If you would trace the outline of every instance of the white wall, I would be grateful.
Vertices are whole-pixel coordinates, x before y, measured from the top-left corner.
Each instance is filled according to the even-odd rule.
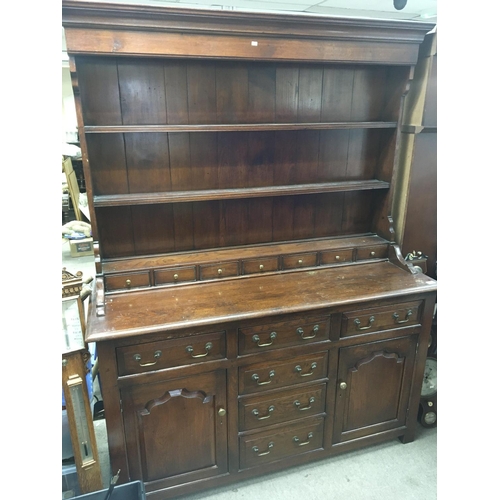
[[[62,142],[72,142],[77,140],[77,123],[76,112],[69,68],[62,66],[62,131]]]

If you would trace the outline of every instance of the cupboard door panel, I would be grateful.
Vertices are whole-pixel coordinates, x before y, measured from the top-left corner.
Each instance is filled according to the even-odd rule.
[[[417,335],[396,339],[353,346],[340,349],[339,357],[334,432],[334,443],[354,439],[405,425],[416,351]]]
[[[219,416],[218,411],[226,406],[225,372],[221,370],[215,372],[156,383],[132,386],[121,391],[126,444],[129,460],[131,479],[148,482],[164,479],[174,479],[183,474],[182,483],[194,480],[201,475],[205,477],[218,475],[227,471],[227,427],[225,415]]]

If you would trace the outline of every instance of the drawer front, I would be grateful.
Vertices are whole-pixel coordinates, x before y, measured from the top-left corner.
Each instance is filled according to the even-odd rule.
[[[105,286],[107,291],[122,290],[138,288],[145,287],[150,287],[149,271],[144,272],[131,273],[116,275],[109,275],[105,276]]]
[[[321,265],[326,265],[337,264],[345,262],[352,262],[353,258],[353,249],[341,249],[343,250],[327,251],[321,253]]]
[[[324,418],[313,418],[290,425],[282,426],[281,428],[247,436],[240,437],[240,470],[257,466],[288,457],[310,452],[316,450],[322,449],[324,421]]]
[[[252,274],[273,271],[278,271],[278,257],[271,257],[269,258],[265,258],[244,260],[242,264],[243,266],[243,274]]]
[[[226,350],[225,331],[197,335],[180,339],[175,339],[124,347],[116,349],[118,370],[119,376],[139,373],[219,359],[226,358]]]
[[[204,265],[200,266],[200,279],[203,280],[220,278],[236,276],[238,275],[238,262],[223,262],[223,263]]]
[[[363,310],[347,312],[342,315],[341,333],[340,337],[346,337],[404,326],[411,326],[419,324],[421,311],[422,301],[400,303],[383,307]]]
[[[327,352],[323,352],[299,357],[285,361],[273,361],[245,366],[239,368],[239,393],[242,394],[254,393],[276,388],[283,387],[304,382],[309,382],[326,377],[327,373]]]
[[[357,251],[357,260],[365,260],[385,258],[388,256],[388,245],[377,245],[377,246],[358,248]]]
[[[165,284],[169,284],[185,282],[194,281],[196,280],[196,275],[195,266],[189,267],[174,268],[164,269],[159,269],[154,271],[154,279],[156,285]]]
[[[247,397],[239,401],[239,430],[243,431],[260,428],[270,425],[298,419],[325,412],[326,383],[311,387],[285,391],[281,391],[272,395],[266,394],[251,397]]]
[[[292,269],[304,267],[313,267],[317,265],[317,256],[316,252],[313,253],[295,254],[283,256],[283,269]]]
[[[263,325],[239,329],[239,354],[241,355],[280,348],[287,346],[298,345],[325,340],[329,339],[329,317],[321,318],[305,318],[286,322],[286,321]]]

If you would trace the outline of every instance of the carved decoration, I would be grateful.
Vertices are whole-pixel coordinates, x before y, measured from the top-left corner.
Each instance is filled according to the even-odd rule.
[[[150,414],[152,409],[157,406],[161,405],[176,397],[182,397],[190,399],[199,398],[202,402],[204,404],[209,402],[213,399],[213,395],[208,395],[202,391],[194,391],[192,392],[185,389],[175,389],[177,390],[168,391],[161,397],[149,401],[145,406],[139,413],[142,417]]]
[[[403,256],[400,248],[398,244],[394,244],[389,246],[389,258],[390,262],[403,269],[413,274],[418,274],[418,272],[410,261],[405,260]]]
[[[373,352],[371,356],[363,359],[358,362],[355,366],[349,369],[351,373],[355,372],[359,370],[361,366],[368,364],[377,358],[382,357],[389,359],[395,359],[396,363],[400,364],[404,362],[405,358],[399,357],[398,353],[394,352],[390,353],[384,350],[380,351]]]
[[[66,270],[66,268],[62,268],[62,297],[79,296],[82,290],[83,282],[82,278],[83,274],[80,270],[75,275]]]

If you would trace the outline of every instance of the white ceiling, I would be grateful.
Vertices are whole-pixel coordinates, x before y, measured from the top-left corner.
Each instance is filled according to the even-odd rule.
[[[144,5],[165,6],[246,11],[275,12],[302,13],[331,16],[340,16],[408,20],[437,23],[437,0],[407,0],[406,6],[400,10],[396,10],[394,6],[394,0],[105,0],[94,0],[101,3],[120,3]],[[63,33],[63,59],[66,59],[64,32]]]
[[[168,6],[253,11],[296,12],[301,12],[333,16],[350,16],[374,18],[385,18],[437,22],[437,0],[407,0],[406,5],[402,10],[396,10],[394,6],[394,0],[105,0],[95,0],[101,3],[121,3],[145,5]],[[399,2],[404,0],[395,0]]]

